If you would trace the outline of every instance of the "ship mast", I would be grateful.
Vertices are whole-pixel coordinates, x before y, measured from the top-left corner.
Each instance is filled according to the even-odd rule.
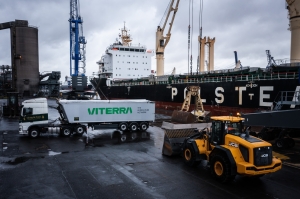
[[[291,63],[296,62],[300,62],[300,18],[300,0],[286,0],[287,4],[287,8],[289,13],[289,20],[290,22],[289,27],[290,25],[289,29],[291,32],[291,40],[290,57]]]
[[[124,21],[124,26],[121,30],[121,34],[119,36],[122,40],[123,47],[124,46],[129,46],[131,41],[132,41],[131,36],[132,35],[128,34],[129,30],[125,27],[125,23]]]

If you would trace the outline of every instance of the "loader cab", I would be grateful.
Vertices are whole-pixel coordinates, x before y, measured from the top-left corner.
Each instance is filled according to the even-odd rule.
[[[211,117],[212,122],[210,138],[210,143],[214,145],[221,145],[225,143],[225,135],[227,134],[231,134],[236,136],[240,136],[242,134],[243,126],[243,121],[244,119],[240,117],[226,116],[214,116],[216,117]]]
[[[221,121],[213,121],[212,124],[211,128],[211,132],[210,143],[212,143],[214,145],[220,145],[224,143],[224,137],[225,123]]]

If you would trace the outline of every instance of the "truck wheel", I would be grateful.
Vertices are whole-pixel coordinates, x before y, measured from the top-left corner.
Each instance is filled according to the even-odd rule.
[[[148,128],[148,124],[146,122],[142,122],[140,125],[140,129],[143,131],[146,131]]]
[[[214,177],[219,181],[223,183],[233,180],[235,176],[232,176],[230,172],[230,164],[226,156],[225,158],[223,155],[218,154],[212,157],[211,166],[211,172]]]
[[[31,130],[30,128],[29,135],[31,138],[35,138],[39,137],[40,132],[39,132],[38,128],[32,128]]]
[[[85,126],[81,125],[80,125],[76,127],[76,134],[80,136],[82,136],[85,131]]]
[[[71,129],[68,127],[64,127],[62,130],[62,135],[66,137],[70,136],[71,134]]]
[[[119,125],[119,129],[122,131],[126,131],[128,127],[127,123],[122,123]]]
[[[130,130],[134,132],[138,130],[138,124],[136,123],[132,123],[130,126]]]
[[[186,145],[183,151],[184,162],[188,165],[191,166],[197,166],[200,162],[201,161],[196,161],[196,153],[192,146],[189,144],[187,145]]]

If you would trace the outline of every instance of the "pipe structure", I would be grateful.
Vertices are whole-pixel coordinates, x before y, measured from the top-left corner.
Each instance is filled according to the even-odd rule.
[[[300,0],[286,0],[287,4],[287,7],[289,15],[289,20],[290,24],[289,25],[289,29],[291,32],[291,38],[290,57],[291,63],[298,62],[300,62]]]

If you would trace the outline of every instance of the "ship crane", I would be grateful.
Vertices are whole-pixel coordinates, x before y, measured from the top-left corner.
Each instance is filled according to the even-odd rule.
[[[167,8],[164,16],[161,21],[160,25],[157,27],[156,38],[156,47],[157,73],[158,76],[164,75],[164,51],[170,39],[171,35],[171,31],[172,27],[178,7],[180,0],[171,0]],[[171,21],[169,22],[169,26],[167,34],[164,37],[164,31],[165,29],[170,16],[171,15]],[[163,21],[163,25],[161,27],[161,25]]]
[[[271,68],[269,67],[273,66],[277,65],[274,59],[271,55],[270,50],[266,50],[267,59],[268,63],[267,68]]]
[[[81,16],[80,15],[80,9],[79,0],[70,0],[70,17],[69,21],[70,25],[70,76],[74,77],[75,76],[85,76],[85,60],[86,62],[85,55],[85,49],[86,41],[84,36],[83,35],[83,26],[82,28],[83,21]]]

